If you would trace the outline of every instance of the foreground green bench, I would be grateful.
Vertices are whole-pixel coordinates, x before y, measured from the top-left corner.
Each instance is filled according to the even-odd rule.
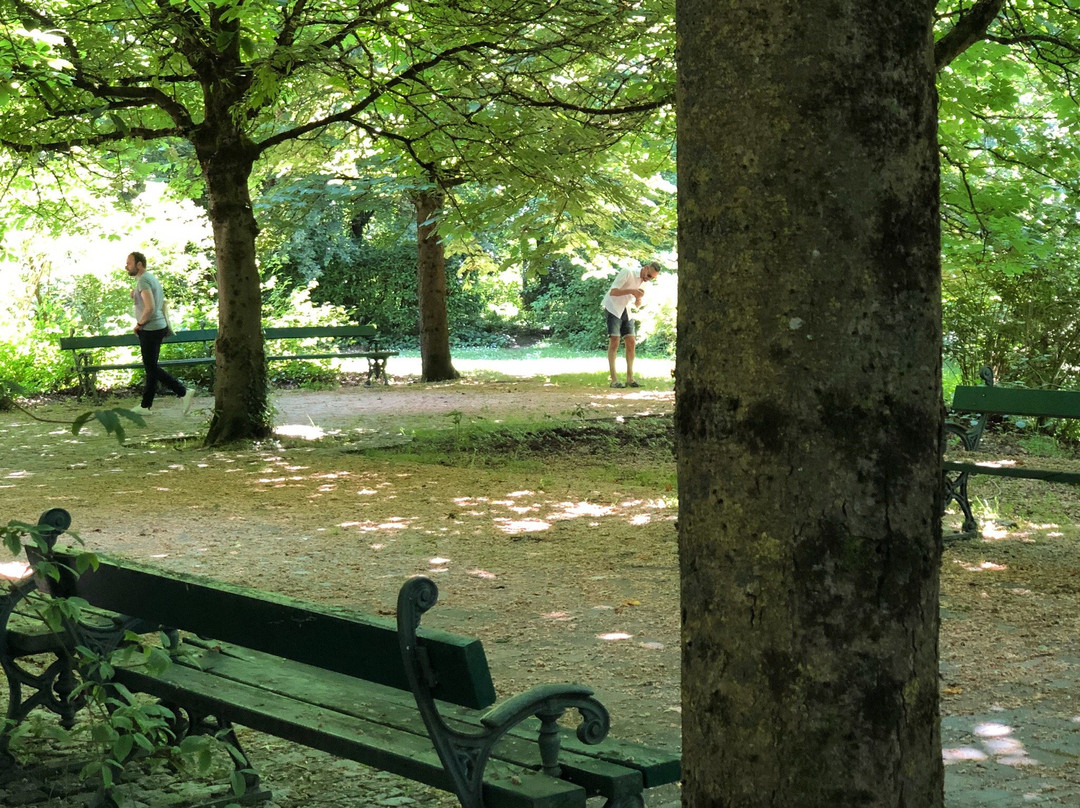
[[[950,410],[951,416],[945,426],[947,443],[966,454],[977,452],[989,416],[1005,415],[1044,419],[1080,419],[1080,392],[1072,391],[995,387],[991,369],[985,366],[980,373],[984,386],[956,386]],[[964,519],[959,537],[974,535],[978,525],[973,515],[968,492],[969,479],[973,474],[1013,478],[1022,478],[1080,485],[1080,473],[1056,469],[1036,467],[1002,460],[949,459],[947,446],[943,464],[943,507],[954,501],[961,507]]]
[[[368,361],[367,385],[378,379],[387,384],[386,365],[388,358],[397,355],[397,351],[381,350],[378,344],[378,330],[375,325],[361,325],[281,327],[268,327],[263,331],[267,345],[267,361],[362,358]],[[114,335],[61,337],[60,350],[71,351],[82,395],[96,394],[96,374],[104,370],[138,369],[143,366],[137,355],[131,359],[110,360],[101,358],[102,351],[118,348],[139,348],[138,335],[130,333]],[[215,364],[214,348],[217,337],[217,328],[176,332],[165,340],[160,365],[167,368]],[[293,352],[271,350],[271,344],[287,340],[300,341],[320,340],[347,341],[354,344],[341,348],[303,347]],[[170,357],[167,345],[199,345],[197,356]],[[362,347],[355,344],[362,341]]]
[[[608,713],[587,688],[576,685],[541,685],[493,707],[495,691],[481,641],[442,632],[418,630],[421,616],[436,603],[437,589],[428,578],[410,578],[400,590],[396,624],[384,619],[116,559],[103,559],[97,570],[62,577],[60,584],[26,577],[0,604],[0,661],[9,684],[9,724],[17,724],[37,705],[54,711],[70,726],[79,705],[68,698],[76,675],[66,650],[81,644],[101,653],[122,644],[125,631],[145,632],[160,627],[179,637],[182,651],[160,675],[133,667],[117,667],[111,682],[158,699],[176,712],[188,733],[229,733],[235,723],[455,793],[464,807],[585,808],[588,797],[604,796],[606,808],[642,808],[645,789],[679,780],[679,755],[608,737]],[[34,601],[44,589],[85,599],[94,609],[63,638],[48,633],[34,618]],[[55,508],[40,519],[56,538],[71,522],[66,512]],[[559,718],[570,708],[583,718],[575,731],[560,724]],[[253,769],[242,749],[237,769]],[[63,563],[68,557],[57,550],[53,558]],[[255,780],[249,790],[265,796]],[[6,735],[0,735],[0,749],[6,749]]]

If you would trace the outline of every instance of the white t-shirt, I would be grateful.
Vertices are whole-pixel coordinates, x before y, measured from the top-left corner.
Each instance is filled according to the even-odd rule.
[[[621,317],[629,304],[636,299],[632,295],[611,296],[612,290],[629,288],[636,289],[642,288],[645,282],[641,277],[641,270],[627,269],[619,272],[613,280],[608,292],[603,299],[603,305],[606,310],[617,317]]]

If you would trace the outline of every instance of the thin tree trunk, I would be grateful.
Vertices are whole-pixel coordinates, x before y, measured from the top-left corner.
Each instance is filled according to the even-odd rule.
[[[420,346],[422,366],[422,381],[444,381],[458,378],[459,374],[452,365],[449,343],[449,330],[447,310],[447,293],[444,246],[438,236],[438,223],[434,220],[442,206],[443,196],[438,191],[416,193],[413,199],[417,214],[418,232],[418,259],[417,263],[420,321]]]
[[[732,808],[936,808],[943,804],[943,783],[938,710],[938,568],[940,557],[941,334],[936,109],[931,0],[867,0],[797,7],[774,0],[681,0],[676,10],[680,45],[678,109],[680,254],[676,401],[683,630],[684,805]]]

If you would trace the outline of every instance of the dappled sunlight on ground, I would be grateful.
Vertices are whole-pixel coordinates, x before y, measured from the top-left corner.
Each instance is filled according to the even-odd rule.
[[[1030,767],[1042,765],[1037,758],[1030,756],[1023,742],[1015,736],[1015,730],[1010,726],[995,722],[981,722],[975,724],[970,731],[977,739],[978,746],[947,747],[943,749],[943,760],[946,765],[969,761],[984,761],[991,758],[1000,765],[1016,767]]]
[[[326,436],[327,432],[322,428],[314,425],[294,424],[283,424],[281,425],[276,425],[274,429],[275,434],[282,437],[289,437],[307,440],[317,440]]]

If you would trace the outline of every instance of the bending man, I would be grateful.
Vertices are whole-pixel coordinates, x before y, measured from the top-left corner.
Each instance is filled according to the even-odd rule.
[[[643,285],[657,277],[661,268],[659,263],[652,261],[644,264],[639,270],[628,269],[619,272],[615,277],[609,290],[603,300],[607,318],[607,329],[609,337],[608,356],[610,383],[611,388],[639,387],[633,376],[636,341],[634,321],[629,316],[629,305],[640,306],[644,295]],[[618,380],[616,369],[616,360],[620,339],[624,342],[626,365],[626,381],[625,385]]]

